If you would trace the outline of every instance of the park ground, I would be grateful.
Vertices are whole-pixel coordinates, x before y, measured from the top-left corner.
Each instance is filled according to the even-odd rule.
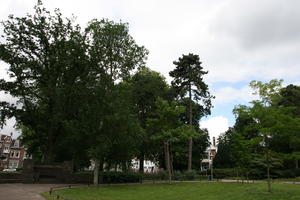
[[[127,185],[117,185],[94,187],[88,187],[60,190],[57,191],[58,194],[68,199],[77,200],[122,200],[138,200],[142,199],[149,200],[205,200],[280,200],[296,200],[300,199],[300,184],[292,184],[276,183],[272,185],[273,192],[271,193],[266,192],[267,187],[265,183],[235,183],[213,182],[194,182],[192,183],[183,183],[163,184]],[[48,192],[43,194],[50,199],[55,199],[55,197],[49,197]]]
[[[62,186],[62,184],[27,184],[16,183],[12,184],[0,184],[0,200],[44,200],[46,199],[39,194],[43,192],[49,191],[49,188],[54,187]]]

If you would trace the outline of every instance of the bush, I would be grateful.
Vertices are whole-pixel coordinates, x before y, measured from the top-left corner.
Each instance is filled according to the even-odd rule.
[[[266,169],[260,168],[254,168],[250,170],[240,170],[239,175],[240,176],[247,177],[250,179],[255,179],[253,180],[262,179],[268,178],[266,176]],[[300,169],[291,169],[279,170],[275,170],[271,169],[271,177],[274,178],[292,178],[300,176]],[[233,178],[237,176],[237,169],[233,168],[217,169],[219,168],[215,169],[214,170],[214,178],[220,179],[229,178]]]
[[[264,169],[258,168],[254,168],[250,170],[249,170],[248,174],[248,178],[251,179],[255,180],[262,179],[266,178],[266,170]]]
[[[141,178],[142,180],[142,176],[140,173],[132,172],[123,172],[107,171],[109,172],[104,172],[100,173],[100,180],[102,180],[102,183],[135,183],[140,182]]]
[[[275,170],[274,173],[276,177],[281,178],[290,178],[299,177],[300,175],[300,168],[296,169],[292,169],[280,170]]]
[[[140,182],[141,178],[142,180],[142,176],[140,173],[134,172],[122,172],[110,171],[106,171],[104,172],[100,172],[99,177],[99,182],[102,183],[106,184],[115,183],[135,183]],[[77,172],[72,175],[73,182],[76,183],[92,183],[93,181],[93,171],[84,171],[80,172]]]
[[[183,174],[179,171],[174,171],[174,173],[172,177],[172,180],[183,180]]]
[[[222,169],[215,169],[213,170],[213,174],[214,178],[219,179],[227,178],[236,177],[236,169],[232,168],[226,168]]]
[[[197,177],[197,172],[193,170],[189,171],[185,171],[183,174],[183,179],[186,180],[195,180],[198,176]]]

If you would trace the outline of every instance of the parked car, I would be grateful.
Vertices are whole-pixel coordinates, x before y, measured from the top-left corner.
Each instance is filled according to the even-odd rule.
[[[15,172],[17,170],[13,168],[9,168],[7,169],[3,169],[3,172]]]

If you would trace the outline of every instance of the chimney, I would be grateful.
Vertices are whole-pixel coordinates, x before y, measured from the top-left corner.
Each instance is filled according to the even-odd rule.
[[[214,148],[216,145],[215,141],[215,137],[213,137],[213,144]]]

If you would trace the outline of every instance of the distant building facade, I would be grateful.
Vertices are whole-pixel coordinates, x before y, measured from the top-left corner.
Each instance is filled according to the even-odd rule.
[[[157,164],[149,160],[144,160],[144,172],[147,173],[155,173],[159,171],[160,171]],[[136,158],[135,158],[131,160],[131,164],[130,169],[135,172],[138,172],[139,170],[139,160]],[[95,163],[92,159],[91,161],[91,165],[87,168],[84,169],[86,170],[94,170],[95,164]],[[122,171],[122,170],[119,165],[118,165],[113,168],[109,169],[109,171]],[[108,171],[106,162],[105,164],[104,162],[103,167],[106,171],[107,169]]]
[[[211,146],[207,148],[205,152],[205,156],[201,162],[201,167],[200,165],[201,171],[202,171],[206,170],[211,169],[213,163],[213,159],[214,159],[217,153],[217,148],[215,140],[215,137],[213,137],[213,142]]]
[[[0,172],[4,169],[11,168],[22,168],[23,164],[23,160],[27,158],[26,152],[26,148],[22,145],[21,146],[20,140],[16,139],[12,139],[12,135],[6,135],[0,134]]]
[[[159,171],[158,165],[153,162],[149,160],[144,160],[144,172],[147,173],[155,173]],[[135,159],[137,158],[133,159],[132,158],[131,169],[134,171],[139,171],[139,167],[140,163],[139,159]]]

